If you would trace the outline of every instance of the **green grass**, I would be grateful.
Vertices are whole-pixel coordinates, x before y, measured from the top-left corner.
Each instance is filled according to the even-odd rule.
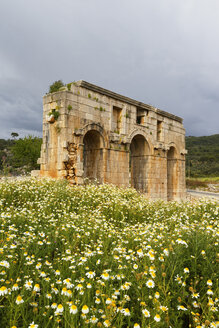
[[[186,184],[187,188],[193,189],[200,188],[208,189],[209,184],[218,184],[219,182],[219,177],[201,177],[199,178],[186,178]]]
[[[199,177],[195,178],[191,177],[192,178],[187,178],[188,180],[197,181],[205,182],[210,183],[219,183],[219,177]]]
[[[219,292],[218,281],[218,226],[219,208],[217,203],[201,201],[196,203],[150,202],[132,189],[119,189],[110,185],[97,186],[93,185],[70,187],[66,182],[49,180],[36,181],[28,179],[23,181],[1,182],[0,187],[0,318],[0,327],[31,327],[31,323],[43,328],[56,327],[114,327],[118,328],[137,327],[175,327],[179,328],[194,327],[215,327],[218,323],[218,296]]]
[[[202,177],[204,178],[199,178],[200,180],[205,182],[212,183],[219,183],[219,177]]]

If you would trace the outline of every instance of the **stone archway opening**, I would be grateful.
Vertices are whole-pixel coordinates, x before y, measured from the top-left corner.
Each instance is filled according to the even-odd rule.
[[[130,147],[130,161],[129,165],[130,169],[130,180],[131,186],[140,191],[146,193],[148,192],[148,181],[147,183],[148,173],[149,145],[145,138],[141,135],[139,134],[135,136],[134,136],[131,142]]]
[[[174,200],[176,196],[178,182],[177,175],[177,157],[176,148],[172,146],[171,146],[167,154],[167,201]]]
[[[102,183],[103,181],[103,142],[101,134],[98,131],[94,130],[90,130],[84,135],[83,142],[84,145],[83,150],[83,177],[88,179],[91,181],[97,180]]]

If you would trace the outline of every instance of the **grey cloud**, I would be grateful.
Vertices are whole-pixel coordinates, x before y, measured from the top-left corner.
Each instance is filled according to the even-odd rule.
[[[219,24],[217,16],[219,5],[218,0],[211,0],[210,5],[204,0],[185,0],[180,2],[173,0],[118,0],[105,1],[99,0],[41,0],[35,1],[23,0],[15,1],[10,0],[0,3],[1,18],[0,25],[0,37],[1,41],[0,56],[0,134],[6,136],[11,129],[40,133],[42,124],[42,95],[47,92],[50,84],[57,79],[62,79],[66,82],[82,79],[150,104],[183,117],[187,134],[198,135],[218,133],[219,105],[218,92],[219,46],[216,41]]]
[[[10,137],[11,132],[17,132],[23,136],[29,134],[35,134],[40,135],[42,127],[42,103],[33,92],[30,91],[27,86],[22,85],[21,81],[13,80],[5,80],[4,82],[0,81],[0,97],[1,109],[0,113],[1,131],[1,137],[6,138]],[[32,130],[35,133],[31,133]]]

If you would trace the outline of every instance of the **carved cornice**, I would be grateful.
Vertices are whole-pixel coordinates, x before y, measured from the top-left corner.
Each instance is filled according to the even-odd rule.
[[[163,150],[167,150],[167,145],[166,145],[162,142],[156,142],[158,143],[154,144],[154,149],[160,150],[159,149]]]
[[[109,138],[110,142],[115,143],[120,143],[120,138],[122,137],[118,134],[111,132],[110,133]]]
[[[186,155],[188,152],[188,150],[184,149],[179,152],[183,155]]]
[[[75,129],[74,131],[74,135],[79,136],[83,135],[83,129]]]

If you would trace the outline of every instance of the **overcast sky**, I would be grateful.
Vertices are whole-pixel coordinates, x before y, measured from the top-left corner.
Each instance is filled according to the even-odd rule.
[[[177,115],[183,118],[187,135],[209,135],[219,133],[219,0],[60,0],[0,0],[0,138],[10,138],[11,132],[18,132],[22,137],[29,134],[42,135],[42,97],[48,90],[50,84],[59,79],[66,83],[82,79]]]

